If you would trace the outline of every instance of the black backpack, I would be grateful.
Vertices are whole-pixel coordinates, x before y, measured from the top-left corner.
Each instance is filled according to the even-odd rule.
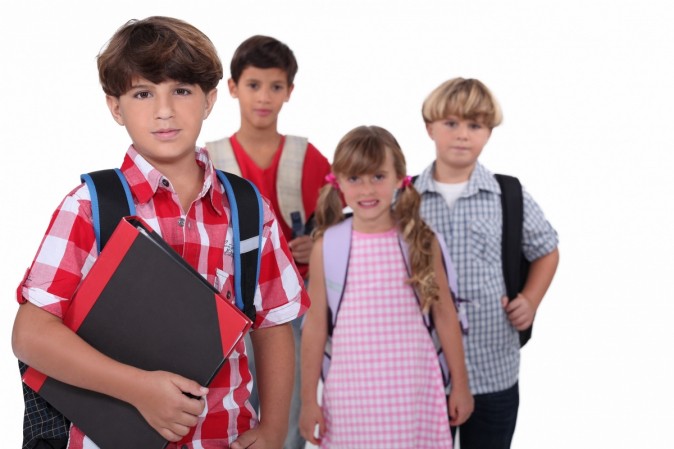
[[[524,256],[522,252],[522,229],[524,216],[522,186],[517,177],[500,174],[494,175],[500,186],[503,218],[502,255],[503,274],[506,287],[506,291],[509,301],[515,299],[524,286],[528,276],[530,263]],[[519,332],[520,347],[524,346],[532,336],[532,327],[529,328]]]
[[[503,219],[502,232],[502,265],[507,297],[511,300],[515,299],[524,286],[528,276],[530,263],[524,256],[522,252],[522,229],[524,216],[523,209],[523,196],[521,184],[517,177],[501,174],[494,175],[501,189],[502,215]],[[532,326],[527,329],[519,332],[520,347],[524,346],[532,336]],[[417,179],[418,175],[413,177],[413,182]]]
[[[255,321],[254,297],[259,275],[259,259],[261,252],[261,246],[242,253],[238,242],[253,238],[261,238],[263,218],[261,198],[257,189],[251,182],[232,174],[217,170],[218,177],[225,188],[231,211],[231,224],[234,237],[235,296],[238,306],[251,320]],[[95,233],[99,252],[101,251],[122,217],[135,214],[135,207],[127,181],[119,169],[107,169],[81,175],[81,180],[86,183],[90,192]],[[65,449],[68,442],[70,422],[57,410],[22,382],[24,402],[23,441],[22,449]],[[22,377],[28,366],[19,360],[19,367]]]

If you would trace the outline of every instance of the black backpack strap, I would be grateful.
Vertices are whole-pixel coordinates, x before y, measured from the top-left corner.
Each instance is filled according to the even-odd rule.
[[[494,175],[500,186],[503,218],[502,255],[503,274],[506,286],[507,297],[511,300],[515,299],[522,289],[526,281],[528,274],[529,263],[522,253],[522,228],[524,216],[522,186],[517,177],[499,174]],[[531,338],[531,328],[520,332],[520,345],[523,346]]]
[[[224,186],[230,205],[234,243],[235,298],[238,306],[251,320],[255,320],[256,313],[254,303],[255,292],[258,284],[260,264],[263,217],[262,200],[258,190],[250,181],[230,173],[217,170],[218,177]]]
[[[106,169],[81,175],[81,181],[87,183],[90,193],[92,208],[92,215],[99,253],[105,245],[120,221],[123,217],[135,214],[135,207],[128,183],[119,169]]]

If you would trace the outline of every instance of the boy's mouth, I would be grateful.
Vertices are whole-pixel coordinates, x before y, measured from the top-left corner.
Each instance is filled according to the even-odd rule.
[[[161,130],[154,131],[152,134],[160,140],[170,140],[174,138],[178,135],[179,131],[178,129],[159,129]]]

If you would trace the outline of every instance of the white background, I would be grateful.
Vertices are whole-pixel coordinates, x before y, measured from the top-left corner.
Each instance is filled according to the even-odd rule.
[[[66,192],[77,185],[80,173],[119,165],[129,142],[125,131],[111,120],[97,78],[95,57],[112,33],[128,19],[159,15],[181,17],[204,31],[215,43],[226,68],[238,43],[253,34],[269,34],[289,44],[299,61],[295,92],[280,117],[280,131],[308,136],[330,160],[337,140],[352,127],[363,124],[383,125],[397,137],[407,155],[410,174],[416,174],[432,161],[435,150],[424,129],[419,110],[424,97],[441,82],[456,75],[484,80],[501,102],[505,118],[483,153],[482,161],[493,171],[518,175],[560,234],[561,265],[538,316],[532,341],[523,351],[520,415],[513,448],[590,448],[667,447],[672,418],[674,315],[671,206],[673,197],[671,128],[674,88],[672,12],[665,1],[482,1],[333,1],[315,0],[276,2],[137,1],[45,1],[5,2],[0,20],[1,160],[0,192],[2,196],[0,302],[0,380],[2,447],[18,448],[21,440],[22,401],[18,370],[9,343],[16,308],[15,289],[33,257],[52,212]],[[231,134],[238,128],[238,108],[222,82],[219,101],[203,129],[199,143]]]

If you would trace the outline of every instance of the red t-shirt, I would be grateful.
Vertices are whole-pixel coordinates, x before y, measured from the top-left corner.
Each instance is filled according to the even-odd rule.
[[[285,136],[283,136],[270,166],[265,169],[260,168],[250,157],[238,141],[235,134],[230,137],[230,142],[241,171],[242,176],[255,184],[262,195],[269,199],[287,242],[292,240],[292,230],[281,217],[276,188],[279,163],[285,141]],[[331,170],[330,162],[312,144],[308,143],[302,171],[302,195],[303,205],[307,219],[314,213],[320,189],[326,183],[325,177]],[[306,278],[308,271],[308,264],[296,264],[301,275]]]

